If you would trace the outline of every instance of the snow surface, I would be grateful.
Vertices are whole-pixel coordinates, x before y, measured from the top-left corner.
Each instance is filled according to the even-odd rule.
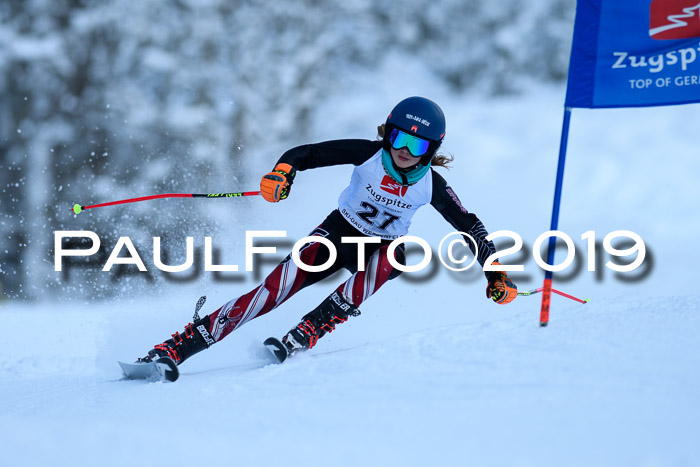
[[[251,288],[256,280],[219,284],[210,279],[130,293],[110,303],[3,303],[0,312],[4,326],[0,364],[0,443],[4,465],[154,465],[192,462],[221,465],[589,465],[634,466],[699,465],[700,369],[700,291],[691,274],[700,257],[697,245],[700,162],[697,157],[697,105],[668,108],[594,111],[574,110],[560,226],[583,249],[582,233],[595,229],[599,241],[608,232],[623,228],[640,234],[653,254],[653,266],[644,280],[624,282],[605,269],[600,279],[585,270],[554,287],[592,300],[587,306],[554,296],[550,327],[538,328],[539,296],[521,297],[507,307],[498,306],[484,299],[484,280],[476,274],[457,275],[441,270],[422,283],[398,278],[361,306],[363,313],[320,341],[315,349],[282,365],[267,364],[261,342],[270,335],[281,336],[344,278],[340,276],[297,294],[281,308],[250,323],[181,367],[181,379],[175,384],[122,381],[117,359],[132,360],[185,325],[200,294],[208,295],[205,313]],[[414,84],[432,81],[420,78],[372,87],[359,76],[347,85],[365,93],[330,97],[314,123],[315,140],[370,136],[389,108],[405,95],[426,94],[441,103],[449,120],[445,150],[456,155],[454,168],[444,174],[467,208],[477,213],[490,231],[507,229],[519,232],[528,247],[548,229],[564,89],[534,87],[526,96],[489,99],[453,94],[437,85],[428,92]],[[287,230],[290,239],[302,238],[330,212],[352,169],[336,167],[301,173],[285,206],[259,203],[259,218],[227,227],[231,244],[219,233],[226,262],[244,264],[239,238],[245,230]],[[416,215],[412,232],[435,245],[452,228],[428,206]],[[518,282],[522,291],[538,287],[543,274],[529,258]]]

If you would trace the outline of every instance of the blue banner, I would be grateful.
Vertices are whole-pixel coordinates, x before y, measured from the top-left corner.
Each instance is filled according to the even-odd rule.
[[[599,108],[667,105],[700,102],[700,0],[578,0],[565,106],[571,107]]]

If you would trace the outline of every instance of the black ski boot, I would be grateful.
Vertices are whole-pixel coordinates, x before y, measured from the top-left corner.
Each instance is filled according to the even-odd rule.
[[[285,346],[289,356],[299,351],[310,349],[316,345],[317,341],[327,333],[332,332],[337,324],[346,322],[350,316],[356,316],[360,315],[360,310],[356,307],[348,302],[335,290],[331,295],[324,300],[320,305],[303,317],[301,322],[294,328],[289,331],[282,339],[282,342]]]
[[[183,335],[177,332],[169,339],[162,343],[157,345],[143,358],[139,358],[137,362],[148,363],[156,360],[162,357],[169,357],[178,365],[193,355],[216,343],[208,331],[209,327],[209,317],[208,315],[203,318],[195,320],[194,323],[188,323],[185,327]]]

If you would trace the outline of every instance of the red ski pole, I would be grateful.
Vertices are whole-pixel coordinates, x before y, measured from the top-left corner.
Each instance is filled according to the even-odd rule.
[[[139,202],[155,199],[168,198],[228,198],[248,196],[255,196],[260,195],[260,191],[251,191],[247,192],[227,193],[194,194],[175,193],[167,194],[161,194],[127,199],[92,205],[83,206],[79,204],[74,205],[71,210],[76,214],[78,214],[85,210],[115,205]]]
[[[588,303],[591,299],[580,299],[573,296],[552,288],[551,292],[565,297],[571,299],[580,303],[584,304]],[[541,287],[530,291],[522,292],[517,293],[520,296],[527,296],[536,294],[543,291],[545,287]]]

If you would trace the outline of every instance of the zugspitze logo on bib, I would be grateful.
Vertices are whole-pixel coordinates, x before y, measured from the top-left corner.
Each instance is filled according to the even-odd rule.
[[[700,0],[652,0],[650,7],[650,19],[649,34],[651,38],[658,40],[686,39],[696,37],[700,37]]]
[[[385,175],[381,182],[380,188],[384,191],[394,195],[402,197],[407,193],[408,187],[403,186],[395,181],[387,175]]]

